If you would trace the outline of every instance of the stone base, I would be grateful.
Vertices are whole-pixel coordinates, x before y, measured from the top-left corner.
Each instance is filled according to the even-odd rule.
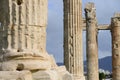
[[[36,80],[73,80],[73,78],[71,74],[67,71],[66,71],[65,67],[58,67],[58,68],[50,70],[40,71],[33,73],[33,79]]]
[[[0,71],[0,80],[73,80],[73,77],[68,73],[70,72],[65,71],[62,73],[61,73],[54,69],[55,70],[42,70],[31,73],[30,71]]]
[[[32,77],[31,72],[27,71],[19,71],[21,72],[17,71],[0,71],[0,80],[33,80]]]
[[[14,71],[19,70],[17,71],[28,70],[32,70],[30,71],[35,70],[44,70],[52,68],[51,67],[51,65],[49,61],[41,60],[12,60],[8,61],[2,62],[0,64],[0,70],[3,71]]]
[[[23,52],[17,52],[17,53],[15,52],[10,51],[6,52],[1,58],[0,56],[0,72],[1,70],[0,76],[0,80],[73,80],[73,78],[71,74],[66,70],[65,66],[61,66],[59,67],[57,66],[55,61],[53,57],[53,56],[46,55],[47,56],[45,57],[44,57],[45,55],[39,55],[33,53]],[[23,70],[28,70],[27,72]]]
[[[56,69],[61,76],[62,80],[73,80],[73,76],[66,70],[65,66],[60,66],[56,68]]]
[[[38,70],[34,71],[30,72],[31,71],[0,71],[0,80],[74,80],[71,74],[67,71],[66,70],[64,66],[56,68],[47,70],[42,70],[36,71]]]
[[[44,71],[40,71],[33,73],[33,79],[36,80],[61,80],[60,77],[60,75],[54,70],[46,70]]]
[[[65,66],[60,66],[55,69],[60,73],[60,74],[62,78],[62,80],[85,80],[85,76],[79,76],[70,74],[66,69]]]
[[[19,70],[17,71],[27,70],[31,70],[29,71],[36,70],[43,70],[50,69],[52,67],[51,64],[50,59],[49,61],[50,56],[45,52],[41,53],[39,52],[27,51],[26,49],[25,53],[23,50],[23,52],[19,52],[18,50],[18,52],[15,50],[4,50],[2,54],[1,52],[2,55],[4,52],[4,55],[0,56],[0,71],[14,71]]]
[[[73,75],[74,79],[72,80],[85,80],[85,76],[79,76]]]

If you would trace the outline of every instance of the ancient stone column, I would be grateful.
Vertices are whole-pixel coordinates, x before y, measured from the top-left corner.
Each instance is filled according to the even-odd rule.
[[[83,68],[83,56],[82,41],[82,4],[81,0],[63,0],[64,2],[64,63],[68,71],[74,75],[75,80],[84,80],[84,78],[83,73],[84,75]]]
[[[47,14],[48,8],[47,3],[48,5],[48,0],[0,0],[0,20],[1,24],[0,31],[0,58],[1,66],[0,66],[2,70],[14,70],[21,67],[22,65],[22,69],[32,70],[37,69],[44,69],[49,67],[50,65],[46,62],[48,62],[47,59],[48,54],[46,54],[46,34],[47,18]],[[8,65],[12,65],[12,67],[10,66]],[[7,66],[9,67],[6,67]]]
[[[86,25],[86,50],[87,54],[86,52],[87,58],[87,80],[99,80],[98,69],[98,50],[97,35],[97,25],[96,14],[95,10],[96,12],[95,8],[94,3],[87,3],[86,7],[85,8]]]
[[[120,14],[116,13],[118,14],[114,14],[116,15],[111,19],[111,28],[112,42],[112,74],[113,80],[120,80]]]

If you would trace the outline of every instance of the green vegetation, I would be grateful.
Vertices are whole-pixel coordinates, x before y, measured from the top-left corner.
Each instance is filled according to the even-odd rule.
[[[99,73],[99,80],[102,80],[106,78],[105,74],[103,73]]]

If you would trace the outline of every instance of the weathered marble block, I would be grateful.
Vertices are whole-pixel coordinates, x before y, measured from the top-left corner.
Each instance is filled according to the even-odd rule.
[[[33,80],[32,77],[31,72],[27,71],[0,71],[0,80]]]
[[[42,71],[43,70],[33,73],[33,80],[61,80],[61,78],[59,74],[54,70],[48,70]]]

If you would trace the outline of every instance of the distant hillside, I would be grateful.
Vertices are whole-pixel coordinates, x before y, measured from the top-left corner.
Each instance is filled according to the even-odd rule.
[[[112,60],[111,56],[110,56],[103,58],[99,59],[99,68],[102,69],[107,70],[111,72],[112,70]],[[84,61],[84,69],[86,72],[86,61]],[[59,66],[64,65],[63,63],[57,63]]]
[[[64,63],[58,62],[57,65],[60,66],[64,65]]]
[[[111,72],[112,70],[112,60],[111,56],[110,56],[103,58],[99,59],[99,68],[102,69],[107,70]],[[86,72],[86,61],[84,61],[84,65],[85,65],[84,69]]]
[[[112,69],[112,58],[113,57],[109,56],[101,59],[99,59],[99,68],[106,70],[109,70],[111,73]]]

